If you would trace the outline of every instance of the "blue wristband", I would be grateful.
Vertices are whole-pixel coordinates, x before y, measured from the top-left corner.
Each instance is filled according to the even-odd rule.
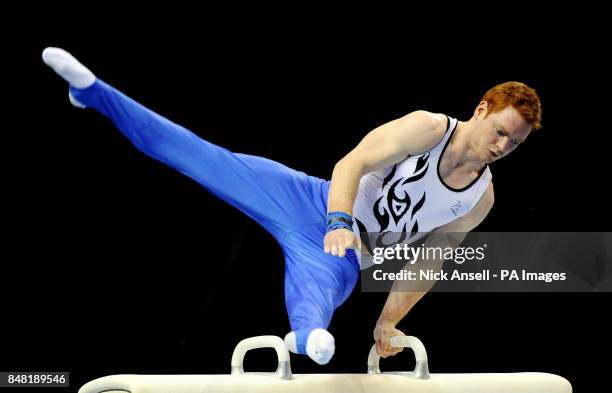
[[[351,215],[347,213],[338,211],[339,212],[329,212],[327,216],[326,224],[327,228],[326,233],[337,229],[343,228],[352,231],[353,219]]]

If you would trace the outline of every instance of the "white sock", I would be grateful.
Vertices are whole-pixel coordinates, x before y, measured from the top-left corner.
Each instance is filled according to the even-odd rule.
[[[72,86],[78,89],[82,89],[90,86],[95,82],[96,78],[94,74],[77,60],[68,52],[59,48],[49,47],[43,50],[42,57],[43,61]]]
[[[321,365],[327,364],[331,359],[335,351],[335,341],[333,336],[325,329],[318,328],[311,331],[307,339],[306,350],[308,356],[317,363]]]
[[[94,74],[77,60],[68,52],[59,48],[49,47],[43,50],[42,57],[43,61],[72,86],[78,89],[86,88],[90,86],[95,82],[96,78]],[[78,101],[69,93],[69,101],[75,106],[83,108],[86,107]]]
[[[293,353],[297,353],[297,348],[296,333],[292,331],[285,336],[284,340],[288,350]]]
[[[328,363],[331,359],[335,351],[335,341],[333,336],[325,330],[318,328],[320,329],[315,329],[309,334],[306,347],[307,355],[313,360],[319,364],[323,365]],[[297,353],[297,349],[296,332],[291,331],[284,338],[285,343],[289,351],[293,353]]]

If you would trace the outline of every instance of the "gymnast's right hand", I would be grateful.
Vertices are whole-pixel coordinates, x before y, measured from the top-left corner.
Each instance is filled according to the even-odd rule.
[[[346,253],[346,249],[351,248],[355,249],[359,252],[360,248],[360,242],[356,235],[351,230],[340,228],[328,232],[325,236],[324,241],[324,253],[330,253],[335,256],[344,257]]]

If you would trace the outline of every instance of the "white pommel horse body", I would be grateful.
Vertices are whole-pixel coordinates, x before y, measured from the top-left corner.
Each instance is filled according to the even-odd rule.
[[[396,336],[391,338],[391,345],[395,347],[405,347],[413,349],[416,359],[416,366],[412,372],[381,372],[379,364],[380,358],[373,345],[370,351],[367,363],[367,373],[357,374],[292,374],[289,353],[282,338],[274,336],[258,336],[242,340],[235,348],[231,362],[231,374],[220,375],[113,375],[99,378],[87,383],[80,389],[79,393],[232,393],[240,392],[255,393],[333,393],[370,392],[374,393],[399,392],[432,393],[572,393],[571,384],[564,378],[554,374],[534,372],[506,373],[430,374],[428,368],[427,353],[421,341],[413,336]],[[243,360],[247,351],[260,348],[274,348],[278,357],[278,367],[274,373],[248,373],[243,370]]]

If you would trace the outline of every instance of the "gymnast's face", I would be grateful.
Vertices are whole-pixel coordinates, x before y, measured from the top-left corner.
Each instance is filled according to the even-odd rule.
[[[476,122],[477,134],[476,149],[481,160],[486,163],[492,163],[507,155],[515,149],[526,140],[532,130],[532,126],[526,122],[517,110],[511,106],[508,106],[502,110],[494,113],[488,113],[487,103],[482,101],[476,109],[474,115]]]

